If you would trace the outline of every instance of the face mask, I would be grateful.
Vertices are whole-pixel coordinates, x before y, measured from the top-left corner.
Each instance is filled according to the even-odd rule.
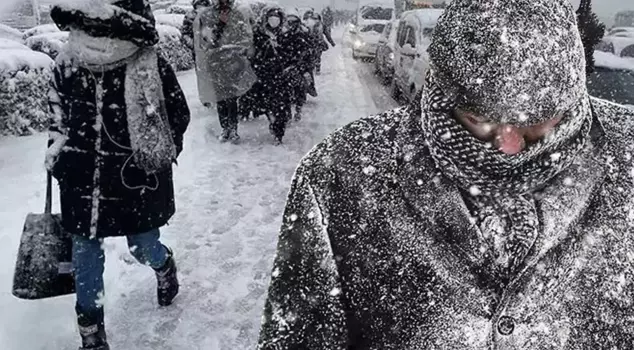
[[[273,16],[268,18],[268,23],[271,28],[276,28],[281,24],[281,20],[279,17]]]

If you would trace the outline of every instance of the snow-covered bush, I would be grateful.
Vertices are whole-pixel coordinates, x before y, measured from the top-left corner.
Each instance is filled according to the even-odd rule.
[[[185,15],[189,12],[193,10],[193,8],[191,5],[183,4],[174,4],[166,9],[166,13],[169,14],[176,14]]]
[[[160,39],[159,46],[164,56],[172,66],[174,70],[179,71],[191,69],[194,67],[194,62],[192,52],[182,43],[180,30],[172,26],[162,25],[156,25],[160,35]]]
[[[34,131],[42,131],[47,127],[48,105],[47,97],[48,89],[54,63],[52,59],[44,54],[30,50],[26,49],[0,49],[0,134],[27,135]]]
[[[18,42],[8,39],[4,39],[0,38],[0,52],[3,50],[30,50],[28,47]]]
[[[47,33],[36,35],[31,37],[26,40],[26,45],[31,49],[45,54],[54,59],[56,58],[60,51],[62,47],[68,40],[69,32],[55,32],[53,33]]]
[[[0,24],[0,38],[3,39],[8,39],[14,41],[22,41],[22,39],[23,33],[20,31],[16,29],[6,25],[2,24]]]
[[[24,32],[23,36],[23,40],[25,41],[29,38],[33,36],[49,33],[55,33],[60,32],[60,29],[54,24],[46,24],[44,25],[40,25],[32,28]]]
[[[159,25],[165,25],[172,26],[180,30],[182,26],[185,15],[177,14],[155,14],[156,23]]]

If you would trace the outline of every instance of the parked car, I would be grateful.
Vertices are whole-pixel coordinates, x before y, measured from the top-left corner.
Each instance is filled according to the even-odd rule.
[[[392,81],[394,73],[394,53],[397,35],[399,24],[399,20],[395,20],[386,25],[379,39],[378,46],[376,53],[375,64],[375,71],[382,82],[387,83]]]
[[[595,51],[594,55],[595,61],[595,72],[588,77],[587,84],[589,95],[616,103],[627,105],[634,105],[634,59],[621,58],[611,54],[599,51]]]
[[[622,56],[625,49],[633,45],[634,45],[634,36],[630,37],[618,33],[615,35],[609,36],[605,36],[599,43],[596,47],[597,50],[606,52],[611,53],[618,56]],[[625,51],[626,53],[629,51]]]
[[[386,24],[382,23],[376,23],[372,24],[367,24],[357,28],[353,34],[353,40],[352,55],[354,59],[365,58],[374,58],[378,47],[381,34],[385,28]]]
[[[615,27],[611,29],[606,33],[606,36],[613,36],[630,37],[634,38],[634,27]]]
[[[440,9],[418,9],[402,13],[400,18],[394,54],[394,75],[391,92],[393,97],[397,100],[411,101],[424,84],[424,77],[426,72],[429,67],[429,57],[427,51],[428,46],[431,44],[431,37],[437,22],[444,10]]]
[[[354,59],[363,58],[373,58],[375,57],[379,39],[386,25],[390,23],[394,18],[394,2],[383,0],[384,1],[370,0],[373,2],[368,2],[360,0],[357,11],[349,30],[352,47],[352,54]]]

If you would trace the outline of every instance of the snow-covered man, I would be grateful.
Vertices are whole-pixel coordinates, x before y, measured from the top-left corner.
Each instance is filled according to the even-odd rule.
[[[47,167],[59,182],[63,227],[73,235],[73,265],[76,284],[76,309],[83,350],[108,349],[104,321],[103,299],[104,293],[104,263],[103,238],[113,236],[126,236],[132,255],[156,271],[158,304],[162,306],[170,305],[179,289],[173,252],[159,241],[159,228],[165,225],[175,212],[172,166],[182,149],[183,135],[189,122],[190,111],[172,68],[157,52],[154,46],[159,40],[150,8],[144,0],[124,0],[120,1],[86,1],[52,8],[51,16],[60,29],[70,31],[68,43],[58,57],[49,95],[51,110],[50,144],[46,156]]]
[[[568,0],[453,0],[439,20],[429,51],[431,65],[420,103],[361,120],[339,130],[314,149],[298,166],[287,202],[259,342],[259,349],[569,349],[630,349],[634,343],[634,182],[631,159],[634,154],[634,114],[623,107],[589,97],[586,87],[584,52],[573,9]]]
[[[219,120],[223,130],[219,138],[221,142],[228,142],[237,143],[240,138],[238,134],[238,100],[250,89],[257,79],[256,75],[251,66],[249,58],[253,52],[253,30],[251,24],[252,14],[248,6],[239,5],[233,0],[212,0],[211,6],[204,8],[194,21],[194,42],[196,61],[196,68],[199,96],[202,103],[208,106],[216,103]]]

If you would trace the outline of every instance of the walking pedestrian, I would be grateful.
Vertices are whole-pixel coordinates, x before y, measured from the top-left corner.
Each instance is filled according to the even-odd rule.
[[[259,23],[255,30],[254,37],[254,45],[255,53],[252,60],[259,82],[259,92],[258,109],[265,110],[270,122],[270,132],[274,136],[276,144],[281,144],[284,136],[287,124],[290,118],[290,86],[291,88],[290,76],[286,70],[288,66],[288,53],[290,49],[282,39],[285,14],[282,8],[278,6],[270,6],[263,9]]]
[[[251,15],[247,8],[237,4],[232,0],[212,0],[211,6],[203,9],[194,22],[194,42],[196,53],[196,64],[198,89],[201,102],[209,106],[216,103],[219,120],[223,131],[219,141],[237,143],[240,139],[238,132],[238,99],[250,89],[257,79],[249,59],[253,52],[253,31],[250,23]]]
[[[175,213],[172,167],[183,147],[183,135],[189,122],[190,112],[174,71],[154,46],[160,41],[150,7],[142,0],[124,0],[88,8],[78,5],[60,5],[52,8],[51,17],[60,29],[70,31],[68,43],[58,58],[49,94],[51,110],[50,145],[46,153],[47,168],[59,182],[63,228],[73,235],[73,262],[76,290],[76,312],[82,344],[81,350],[109,350],[105,329],[102,299],[105,292],[103,278],[105,253],[102,248],[104,237],[125,236],[133,256],[140,262],[154,269],[157,280],[157,297],[159,306],[171,305],[179,290],[176,265],[172,251],[160,242],[160,230]]]
[[[185,15],[181,29],[181,39],[184,45],[191,50],[194,55],[195,60],[194,39],[194,32],[193,25],[196,18],[201,9],[207,7],[211,6],[210,0],[193,0],[192,3],[193,9]]]
[[[308,28],[302,24],[301,18],[296,10],[291,10],[286,12],[286,27],[281,39],[283,47],[289,48],[286,51],[286,71],[289,76],[290,85],[290,99],[289,103],[294,107],[294,118],[297,122],[302,119],[302,110],[306,100],[307,91],[313,83],[311,73],[313,69],[313,65],[312,54],[310,46],[310,36]]]

